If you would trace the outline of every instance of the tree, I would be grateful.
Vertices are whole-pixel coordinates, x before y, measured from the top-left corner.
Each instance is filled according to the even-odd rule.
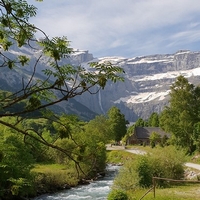
[[[176,145],[186,148],[188,148],[188,152],[191,153],[196,149],[195,143],[194,130],[194,125],[200,121],[199,117],[200,109],[199,107],[200,103],[200,91],[199,93],[200,88],[196,87],[192,84],[183,76],[179,76],[175,82],[171,87],[169,106],[165,108],[161,114],[160,121],[161,126],[166,132],[171,133],[173,138]]]
[[[136,127],[143,127],[148,126],[147,122],[146,122],[141,118],[140,118],[136,121],[135,126]]]
[[[150,116],[148,120],[148,126],[151,127],[159,127],[159,117],[158,113],[153,112]]]
[[[25,195],[29,193],[30,195],[30,191],[33,187],[32,186],[32,178],[30,175],[30,171],[32,167],[34,161],[33,157],[29,151],[29,147],[23,142],[23,135],[13,134],[13,130],[8,127],[4,127],[0,126],[0,150],[1,154],[0,167],[0,172],[1,176],[0,183],[0,197],[4,197],[5,195],[8,199],[10,198],[11,199],[10,193],[15,196],[23,194]],[[6,120],[12,120],[10,119],[6,118],[8,119]]]
[[[60,163],[67,164],[68,166],[72,163],[73,159],[77,161],[81,167],[82,170],[78,169],[80,173],[81,177],[88,178],[93,178],[100,172],[104,171],[106,164],[106,149],[105,145],[109,138],[108,138],[109,128],[107,119],[103,116],[98,116],[94,119],[87,123],[81,123],[76,116],[69,116],[63,115],[61,121],[62,119],[63,123],[62,128],[59,123],[54,122],[54,126],[58,133],[62,130],[62,134],[68,134],[68,136],[62,139],[60,138],[56,139],[56,144],[63,149],[67,151],[71,158],[65,156],[62,152],[50,149],[49,153],[55,161],[55,162]],[[63,127],[64,123],[68,126]]]
[[[197,151],[200,152],[200,122],[196,122],[198,123],[194,124],[194,128],[192,136],[194,141],[194,145],[195,145]]]
[[[149,138],[150,140],[150,144],[153,149],[159,141],[160,143],[161,141],[161,136],[156,132],[152,132]]]
[[[93,140],[95,141],[103,142],[105,144],[107,143],[112,139],[112,135],[110,129],[109,122],[106,117],[107,116],[100,115],[98,116],[97,116],[92,120],[91,120],[84,126],[85,132],[87,132],[97,139]]]
[[[41,134],[35,130],[31,131],[20,125],[26,120],[27,116],[35,111],[39,111],[42,116],[58,122],[67,129],[66,124],[62,125],[63,122],[53,116],[53,113],[47,110],[48,107],[63,101],[65,101],[87,92],[91,94],[96,94],[100,89],[104,89],[108,81],[122,81],[123,79],[122,75],[123,69],[113,65],[109,62],[101,63],[89,63],[89,69],[87,70],[80,66],[73,66],[66,63],[66,59],[73,51],[73,49],[69,47],[69,42],[66,36],[49,38],[43,31],[29,22],[30,18],[36,16],[37,9],[33,5],[29,5],[26,0],[1,0],[0,3],[1,12],[0,17],[1,24],[0,35],[0,42],[1,48],[0,57],[1,61],[0,70],[8,69],[13,70],[31,65],[32,69],[32,73],[28,79],[22,76],[22,80],[21,85],[19,82],[20,89],[14,88],[15,92],[1,92],[0,97],[0,124],[1,124],[12,129],[18,134],[22,134],[25,140],[31,138],[42,144],[58,150],[62,152],[67,156],[71,158],[67,151],[56,145],[45,140],[42,134]],[[24,46],[28,46],[32,49],[37,50],[41,50],[35,63],[34,64],[29,62],[29,58],[23,55],[18,55],[14,57],[9,57],[9,52],[16,44],[20,50]],[[44,79],[36,79],[36,71],[38,64],[43,58],[48,58],[49,62],[49,66],[42,71]],[[35,38],[35,33],[39,32],[43,34],[44,38],[40,41]],[[4,117],[14,117],[18,119],[14,122],[4,120]],[[78,160],[73,159],[77,166],[79,166]],[[20,105],[20,109],[12,109],[14,108]],[[63,137],[62,133],[60,136]]]
[[[126,122],[124,114],[122,114],[118,108],[114,106],[110,108],[107,114],[108,116],[108,120],[110,125],[110,129],[113,136],[113,139],[117,142],[119,142],[126,133]]]

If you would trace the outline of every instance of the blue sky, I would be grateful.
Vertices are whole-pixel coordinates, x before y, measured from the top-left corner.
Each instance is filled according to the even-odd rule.
[[[115,56],[120,56],[128,58],[139,56],[157,54],[174,53],[179,50],[187,49],[193,51],[200,51],[200,0],[43,0],[43,2],[37,2],[34,0],[28,0],[28,3],[33,4],[38,8],[37,16],[30,21],[46,32],[50,37],[61,36],[66,36],[71,42],[71,47],[89,51],[94,57]]]

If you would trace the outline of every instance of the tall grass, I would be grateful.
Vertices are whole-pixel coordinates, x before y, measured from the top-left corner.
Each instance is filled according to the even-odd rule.
[[[75,169],[69,168],[68,170],[67,166],[63,165],[55,164],[46,164],[48,165],[42,164],[37,164],[31,171],[35,178],[34,181],[36,189],[38,192],[39,193],[53,192],[63,188],[66,185],[70,186],[74,186],[78,185],[79,180],[77,177],[77,173]]]
[[[200,193],[200,189],[199,191],[200,184],[196,185],[197,184],[193,185],[191,184],[189,185],[175,186],[168,188],[157,188],[155,194],[155,199],[154,196],[153,191],[152,191],[146,195],[143,199],[144,200],[199,200]],[[129,191],[127,192],[130,200],[139,200],[147,191],[147,189],[139,189],[135,191]]]
[[[132,154],[128,152],[121,150],[114,150],[112,151],[107,151],[107,161],[106,161],[107,163],[118,164],[123,164],[128,161],[130,160],[134,160],[138,155],[134,154]]]

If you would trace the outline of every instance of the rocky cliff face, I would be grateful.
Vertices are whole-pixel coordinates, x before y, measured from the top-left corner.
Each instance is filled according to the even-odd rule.
[[[78,113],[82,112],[80,106],[82,104],[85,105],[81,108],[89,108],[92,112],[92,117],[95,113],[104,114],[109,110],[111,106],[117,106],[129,121],[134,121],[141,117],[145,119],[153,112],[161,112],[164,106],[168,104],[169,96],[170,86],[175,80],[178,75],[183,75],[196,85],[200,83],[200,52],[191,52],[187,50],[179,51],[174,54],[158,55],[144,56],[132,58],[113,57],[95,58],[87,51],[81,51],[76,49],[72,55],[65,61],[74,65],[82,65],[86,66],[87,62],[96,61],[104,61],[109,60],[114,64],[123,67],[125,72],[124,76],[125,80],[124,82],[119,82],[115,84],[111,83],[108,83],[105,89],[101,91],[96,95],[85,94],[73,99],[81,104],[73,103],[71,110],[76,110],[76,107],[80,107]],[[31,65],[25,70],[20,68],[16,71],[0,68],[0,89],[7,89],[11,90],[17,86],[21,79],[22,73],[24,77],[28,79],[32,65],[37,58],[38,52],[36,51],[32,51],[26,47],[20,50],[14,48],[12,52],[8,52],[10,57],[20,51],[27,55],[31,58]],[[41,71],[48,61],[44,59],[39,63],[38,76],[41,76]],[[68,107],[64,110],[67,112]]]
[[[105,113],[110,107],[114,105],[120,108],[122,113],[124,113],[126,117],[129,121],[134,121],[141,117],[145,119],[149,117],[152,112],[161,112],[164,107],[168,104],[170,88],[170,86],[175,80],[177,76],[182,75],[189,79],[192,83],[196,84],[200,84],[200,52],[179,51],[174,54],[145,56],[128,59],[115,57],[103,58],[98,60],[109,60],[115,64],[120,66],[124,68],[125,74],[125,82],[121,83],[113,84],[111,83],[107,85],[107,87],[96,96],[90,96],[85,95],[79,98],[78,100],[85,105],[92,108],[96,112],[101,113]]]

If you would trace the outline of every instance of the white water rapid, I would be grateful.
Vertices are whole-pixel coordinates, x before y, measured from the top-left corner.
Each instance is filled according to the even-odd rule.
[[[70,190],[64,190],[60,192],[53,194],[47,194],[34,198],[34,200],[106,200],[107,198],[107,196],[110,191],[111,187],[113,183],[113,180],[120,167],[118,166],[108,166],[106,176],[91,183],[87,185],[84,185],[69,189]]]

